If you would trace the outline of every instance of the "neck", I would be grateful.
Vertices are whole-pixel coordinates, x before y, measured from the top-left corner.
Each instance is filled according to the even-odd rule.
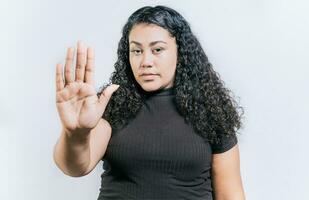
[[[142,91],[145,96],[165,96],[174,94],[174,87],[169,87],[171,88],[163,88],[153,91],[146,91],[144,90]]]

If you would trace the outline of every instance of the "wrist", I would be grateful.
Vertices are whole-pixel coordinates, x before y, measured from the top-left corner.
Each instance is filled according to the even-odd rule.
[[[63,129],[63,133],[67,139],[71,142],[76,143],[83,143],[88,142],[88,141],[90,137],[90,133],[91,129],[77,129],[73,131],[68,130],[64,128]]]

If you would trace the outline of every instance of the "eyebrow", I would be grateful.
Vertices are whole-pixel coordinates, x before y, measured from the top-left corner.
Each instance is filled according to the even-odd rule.
[[[158,43],[163,43],[168,44],[166,42],[162,41],[158,40],[160,41],[154,41],[149,44],[149,46],[153,46]],[[130,44],[133,43],[139,46],[142,46],[142,44],[136,41],[131,41]]]

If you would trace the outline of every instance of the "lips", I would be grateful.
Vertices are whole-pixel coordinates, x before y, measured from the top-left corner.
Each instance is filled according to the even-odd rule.
[[[158,77],[158,74],[150,73],[143,73],[139,76],[144,80],[149,80],[147,81],[152,80],[156,79],[157,75]]]
[[[153,75],[157,75],[159,74],[151,73],[143,73],[139,76],[144,76]]]

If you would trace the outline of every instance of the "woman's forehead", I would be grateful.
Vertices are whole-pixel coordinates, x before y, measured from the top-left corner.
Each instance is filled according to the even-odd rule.
[[[129,39],[130,44],[134,44],[140,46],[147,45],[152,46],[159,43],[162,44],[167,44],[174,40],[174,38],[170,36],[169,32],[165,29],[159,26],[152,24],[139,24],[134,26],[130,32]]]

